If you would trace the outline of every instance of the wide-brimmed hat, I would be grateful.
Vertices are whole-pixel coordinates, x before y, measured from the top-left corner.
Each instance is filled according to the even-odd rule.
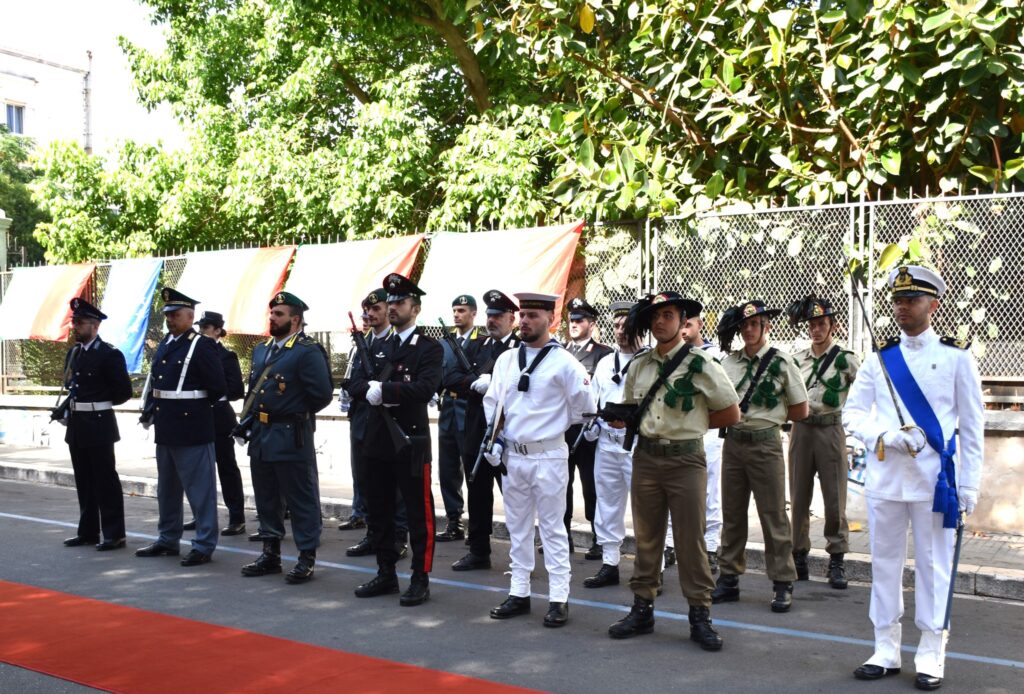
[[[732,307],[723,312],[716,331],[719,334],[737,330],[742,322],[751,318],[762,316],[770,319],[776,317],[782,313],[782,309],[769,309],[762,300],[751,300]]]
[[[631,308],[627,317],[625,328],[627,334],[632,341],[637,344],[644,338],[649,331],[653,315],[658,309],[670,306],[677,306],[682,310],[684,320],[690,318],[699,316],[703,309],[702,304],[694,300],[684,297],[679,293],[671,290],[645,296],[638,301]]]

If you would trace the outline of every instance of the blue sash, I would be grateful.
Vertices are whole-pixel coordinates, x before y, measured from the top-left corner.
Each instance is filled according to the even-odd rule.
[[[924,432],[928,443],[940,456],[940,468],[933,501],[933,512],[943,513],[943,528],[956,528],[959,516],[959,506],[955,478],[955,455],[956,451],[955,432],[944,446],[941,425],[930,404],[914,378],[898,345],[894,345],[879,352],[895,388],[913,420]]]

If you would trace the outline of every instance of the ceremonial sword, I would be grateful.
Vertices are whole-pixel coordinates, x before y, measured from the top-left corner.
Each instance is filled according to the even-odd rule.
[[[840,246],[840,252],[843,258],[851,278],[851,290],[856,298],[861,310],[862,317],[871,339],[873,351],[878,352],[878,361],[898,418],[901,430],[906,431],[917,431],[921,434],[922,444],[916,450],[908,445],[908,452],[913,458],[922,450],[927,443],[927,439],[922,429],[915,424],[907,424],[900,406],[892,380],[880,353],[879,343],[875,338],[874,332],[860,292],[858,280],[851,263],[844,250]],[[884,442],[882,447],[876,450],[876,455],[879,460],[884,460]]]

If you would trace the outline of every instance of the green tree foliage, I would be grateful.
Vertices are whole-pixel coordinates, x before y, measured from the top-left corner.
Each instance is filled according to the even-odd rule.
[[[29,163],[32,139],[10,133],[5,126],[0,126],[0,208],[13,221],[8,231],[9,241],[8,253],[17,254],[24,252],[24,257],[10,258],[14,261],[32,263],[43,259],[43,250],[33,237],[32,232],[36,225],[48,219],[45,213],[32,199],[30,184],[39,174]]]
[[[67,147],[52,149],[40,158],[46,175],[36,194],[55,220],[38,234],[53,259],[148,252],[201,243],[299,241],[326,234],[349,238],[432,229],[492,228],[581,218],[610,219],[682,214],[734,203],[811,202],[882,191],[945,193],[963,186],[1002,190],[1024,174],[1021,11],[1017,1],[782,0],[143,0],[169,28],[167,51],[155,55],[124,41],[144,104],[171,103],[191,134],[191,151],[177,154],[128,144],[111,161],[96,162]]]

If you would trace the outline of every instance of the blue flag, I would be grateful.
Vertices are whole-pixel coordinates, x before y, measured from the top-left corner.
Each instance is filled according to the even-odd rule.
[[[153,296],[163,263],[158,257],[112,261],[103,299],[102,311],[109,317],[101,327],[103,339],[124,353],[129,373],[140,373],[142,364],[145,336],[147,331]]]

